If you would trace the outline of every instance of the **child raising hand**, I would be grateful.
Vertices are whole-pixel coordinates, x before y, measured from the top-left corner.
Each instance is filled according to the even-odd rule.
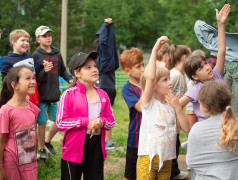
[[[170,74],[168,69],[158,66],[156,69],[156,53],[163,45],[163,44],[168,42],[169,40],[167,36],[163,36],[158,39],[153,48],[149,62],[143,75],[142,76],[142,95],[141,99],[142,109],[142,119],[140,131],[139,147],[138,151],[137,172],[137,179],[158,179],[170,179],[171,169],[171,160],[175,158],[176,156],[175,150],[177,130],[176,125],[176,117],[175,112],[176,112],[179,123],[184,131],[187,132],[189,131],[189,125],[187,119],[182,110],[180,106],[177,98],[172,95],[172,85],[170,81]],[[165,101],[169,92],[169,101],[171,105]]]

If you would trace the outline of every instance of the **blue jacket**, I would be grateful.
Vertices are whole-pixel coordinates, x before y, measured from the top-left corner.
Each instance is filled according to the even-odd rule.
[[[102,75],[100,74],[108,72],[112,70],[116,71],[115,70],[119,67],[119,60],[117,52],[116,43],[116,38],[115,34],[114,23],[110,24],[109,24],[106,22],[103,23],[103,24],[97,32],[96,34],[99,36],[99,46],[97,51],[99,54],[99,58],[97,59],[97,63],[99,71],[99,75]]]
[[[210,25],[203,21],[200,20],[196,21],[196,22],[194,26],[194,30],[197,37],[200,43],[207,49],[217,55],[218,55],[218,49],[217,45],[218,39],[218,32],[217,28],[216,28],[211,25]],[[238,61],[238,33],[227,33],[226,31],[226,56],[225,60],[228,61],[232,62],[233,61]]]
[[[8,54],[8,55],[1,65],[1,69],[2,79],[6,76],[9,70],[13,67],[20,65],[29,65],[33,69],[35,74],[39,73],[40,71],[43,67],[43,59],[36,63],[34,63],[34,61],[30,54],[26,53],[22,54],[23,55],[16,54],[10,51]]]

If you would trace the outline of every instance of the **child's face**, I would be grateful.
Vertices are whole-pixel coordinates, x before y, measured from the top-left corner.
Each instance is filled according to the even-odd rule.
[[[128,73],[126,74],[130,76],[130,78],[137,80],[135,81],[140,81],[141,76],[143,73],[145,69],[144,67],[144,63],[143,61],[139,63],[138,63],[133,66],[132,67],[131,69],[127,68],[125,68],[125,72]]]
[[[43,46],[46,46],[47,47],[51,45],[52,41],[52,38],[50,30],[49,32],[47,32],[43,35],[42,35],[37,38],[36,39],[39,44]]]
[[[89,83],[95,83],[98,79],[98,72],[99,74],[96,62],[93,59],[89,58],[84,64],[81,68],[80,71],[75,70],[74,73],[77,78],[80,82],[84,84]]]
[[[13,48],[13,52],[20,55],[24,54],[28,49],[29,47],[29,38],[24,36],[22,36],[18,38],[17,41],[13,42],[15,41],[12,42]]]
[[[23,94],[34,94],[35,92],[36,83],[34,75],[32,71],[26,68],[23,68],[19,73],[20,79],[19,77],[19,82],[16,84],[14,88],[18,93]]]
[[[164,76],[157,81],[155,88],[155,92],[156,94],[164,96],[165,95],[169,92],[172,92],[172,84],[170,80],[170,75],[166,75],[168,76]]]
[[[196,80],[202,82],[202,83],[212,79],[213,77],[213,72],[211,67],[206,61],[202,61],[201,63],[201,67],[200,68],[196,70],[195,75],[191,76]]]

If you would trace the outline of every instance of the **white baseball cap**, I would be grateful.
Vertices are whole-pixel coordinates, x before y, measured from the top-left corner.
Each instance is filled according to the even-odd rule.
[[[50,31],[51,32],[55,32],[48,27],[49,26],[42,26],[44,25],[40,26],[36,29],[35,34],[37,39],[39,36],[46,34],[45,33]]]

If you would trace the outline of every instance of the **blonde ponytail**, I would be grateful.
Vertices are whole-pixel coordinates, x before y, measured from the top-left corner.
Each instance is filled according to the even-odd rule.
[[[222,147],[222,146],[226,148],[227,150],[236,154],[238,154],[237,148],[238,142],[238,131],[237,116],[236,112],[230,107],[228,107],[222,114],[222,121],[220,133],[220,136],[218,140],[218,144]]]

